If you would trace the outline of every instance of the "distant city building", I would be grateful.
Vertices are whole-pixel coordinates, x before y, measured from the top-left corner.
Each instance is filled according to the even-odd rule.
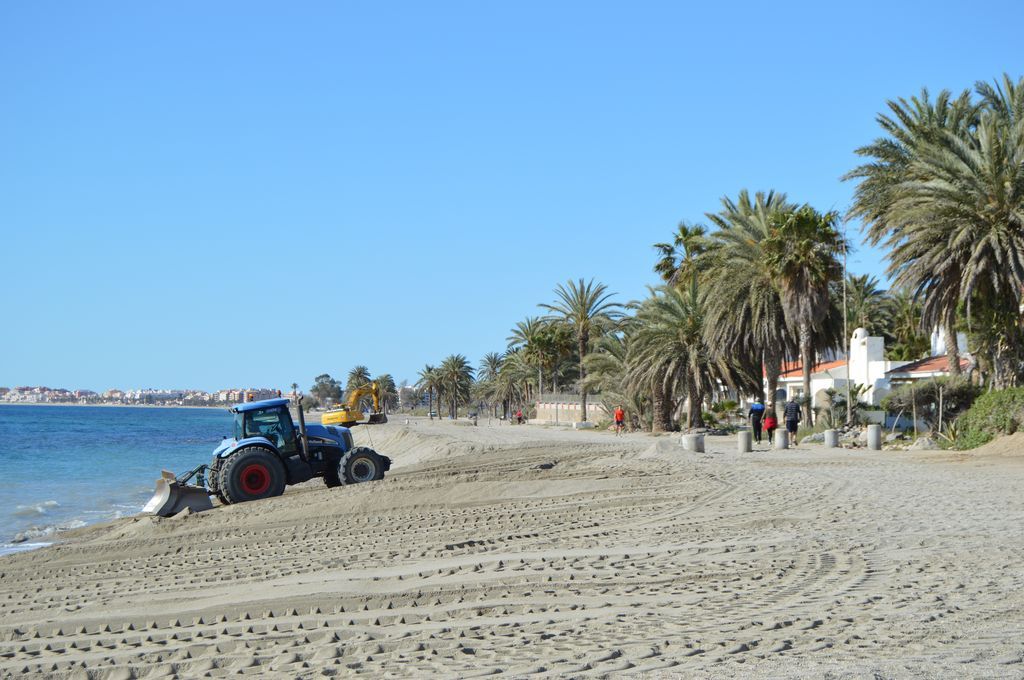
[[[0,403],[64,403],[97,404],[162,405],[208,406],[217,403],[236,403],[280,397],[282,391],[269,388],[229,389],[210,393],[200,390],[164,389],[144,389],[124,390],[112,388],[100,393],[86,389],[70,390],[63,388],[51,388],[44,386],[17,386],[13,388],[0,387]]]

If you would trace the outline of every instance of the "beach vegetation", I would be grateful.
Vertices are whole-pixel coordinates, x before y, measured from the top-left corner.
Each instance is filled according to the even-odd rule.
[[[934,433],[940,431],[943,425],[962,415],[970,408],[981,392],[979,387],[963,376],[946,376],[899,386],[882,400],[881,407],[890,414],[910,418],[916,417],[927,425]]]
[[[961,449],[971,449],[982,445],[1001,435],[1010,435],[1024,429],[1024,387],[990,391],[978,396],[971,406],[956,422],[955,446]]]
[[[822,426],[821,430],[839,427],[848,423],[858,425],[867,423],[864,413],[873,407],[860,398],[868,391],[868,386],[861,384],[853,384],[850,389],[850,398],[853,403],[851,415],[848,408],[846,389],[839,389],[829,388],[825,390],[826,403],[816,409],[816,419]]]

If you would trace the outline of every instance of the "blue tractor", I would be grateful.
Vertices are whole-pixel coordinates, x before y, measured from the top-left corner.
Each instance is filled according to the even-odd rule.
[[[297,484],[321,476],[328,487],[380,480],[390,468],[391,460],[369,448],[355,446],[350,429],[338,426],[306,425],[302,409],[298,407],[298,429],[293,422],[286,398],[237,404],[231,411],[234,415],[233,437],[224,439],[214,451],[211,464],[200,466],[181,476],[165,471],[157,484],[156,493],[142,511],[161,516],[171,516],[187,508],[196,511],[212,508],[211,495],[217,497],[225,505],[281,495],[287,485]]]

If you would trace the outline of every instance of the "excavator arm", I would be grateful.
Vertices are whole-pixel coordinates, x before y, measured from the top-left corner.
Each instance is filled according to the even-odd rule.
[[[373,403],[373,413],[381,413],[380,400],[380,394],[377,382],[371,382],[352,390],[347,403],[349,409],[354,411],[358,410],[359,401],[366,396],[371,396]]]

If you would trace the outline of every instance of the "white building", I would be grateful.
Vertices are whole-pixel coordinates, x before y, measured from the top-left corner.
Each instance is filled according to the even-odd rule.
[[[849,383],[851,388],[859,385],[867,389],[858,396],[860,400],[874,406],[880,405],[881,401],[894,388],[892,384],[947,375],[947,361],[942,344],[933,333],[933,350],[941,349],[944,353],[914,362],[885,360],[884,338],[869,336],[865,329],[859,328],[854,331],[850,342],[848,367],[846,358],[818,364],[812,368],[811,379],[812,407],[823,407],[829,405],[826,390],[831,389],[843,393]],[[792,397],[803,398],[802,366],[797,363],[786,365],[779,381],[779,392],[776,396],[777,403]],[[961,357],[961,365],[965,368],[971,364],[969,358]]]

